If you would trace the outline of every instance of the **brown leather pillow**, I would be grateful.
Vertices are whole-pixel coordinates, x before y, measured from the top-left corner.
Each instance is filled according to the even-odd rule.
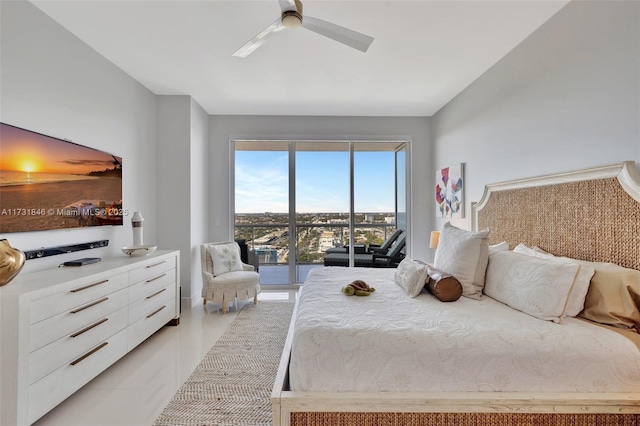
[[[450,302],[458,300],[461,296],[463,291],[461,283],[456,278],[437,269],[430,265],[428,267],[428,276],[426,282],[428,290],[439,300],[443,302]]]

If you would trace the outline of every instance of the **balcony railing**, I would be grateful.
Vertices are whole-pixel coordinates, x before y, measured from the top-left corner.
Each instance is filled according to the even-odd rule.
[[[322,264],[326,250],[333,247],[341,247],[349,243],[349,225],[345,223],[296,223],[296,264],[300,265],[309,264]],[[250,250],[254,250],[259,260],[259,265],[287,265],[289,256],[289,225],[284,223],[278,224],[235,224],[235,238],[245,239]],[[396,224],[378,223],[357,223],[353,225],[356,238],[355,244],[363,244],[367,245],[374,242],[378,243],[385,240],[396,228]],[[370,241],[365,235],[373,236],[376,240]]]
[[[277,224],[235,224],[235,238],[244,239],[249,249],[254,251],[257,256],[261,285],[289,285],[289,225],[284,223]],[[330,224],[324,223],[296,223],[296,266],[292,284],[305,282],[307,273],[312,269],[323,265],[326,250],[333,247],[342,247],[349,242],[349,225],[345,223]],[[353,228],[356,233],[356,244],[366,244],[374,242],[363,239],[364,235],[374,236],[376,244],[385,240],[396,228],[396,224],[376,223],[356,223]]]

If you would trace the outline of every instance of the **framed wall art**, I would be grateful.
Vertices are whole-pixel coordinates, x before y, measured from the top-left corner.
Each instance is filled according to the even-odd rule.
[[[436,202],[436,216],[440,218],[464,218],[464,202],[463,191],[464,187],[463,166],[463,162],[456,165],[445,167],[436,172],[435,198]]]

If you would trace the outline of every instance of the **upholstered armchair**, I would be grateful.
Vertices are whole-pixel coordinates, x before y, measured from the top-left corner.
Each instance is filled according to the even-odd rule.
[[[203,283],[202,294],[204,305],[209,301],[222,303],[222,312],[226,314],[229,301],[233,303],[236,299],[245,300],[253,297],[255,305],[257,301],[257,296],[260,292],[259,275],[253,266],[242,263],[240,255],[240,248],[236,242],[205,243],[200,246]]]

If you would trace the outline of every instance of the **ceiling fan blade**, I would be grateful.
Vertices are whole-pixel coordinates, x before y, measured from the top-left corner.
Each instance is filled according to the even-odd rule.
[[[266,40],[276,33],[286,28],[281,24],[281,18],[279,18],[270,25],[244,45],[235,52],[234,52],[232,56],[243,58],[245,58],[259,47],[266,42]]]
[[[307,16],[304,16],[302,23],[303,27],[324,36],[349,46],[365,53],[374,40],[374,38],[366,35],[346,28],[320,19]]]
[[[279,3],[282,11],[288,11],[292,10],[295,11],[298,9],[294,0],[279,0]]]

